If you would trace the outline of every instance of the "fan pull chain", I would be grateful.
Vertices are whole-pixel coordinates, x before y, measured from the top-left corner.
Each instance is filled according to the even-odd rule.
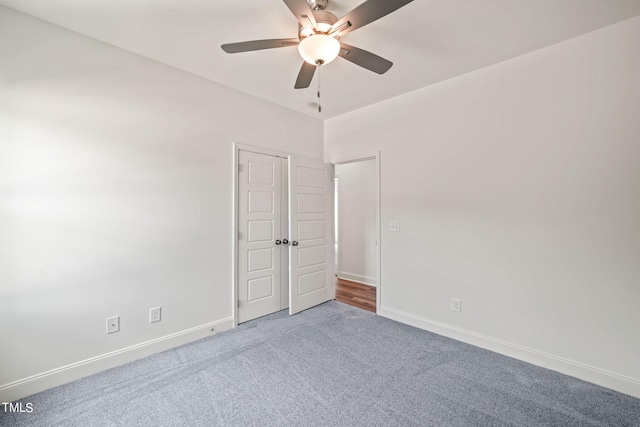
[[[318,86],[317,95],[318,113],[321,113],[322,109],[321,104],[321,65],[323,65],[319,62],[317,66],[318,70]]]

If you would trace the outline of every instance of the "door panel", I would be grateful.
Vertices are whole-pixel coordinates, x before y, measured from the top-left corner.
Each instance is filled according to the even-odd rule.
[[[273,297],[274,289],[273,276],[267,276],[248,281],[248,302],[254,302],[268,298]]]
[[[270,269],[274,268],[274,248],[267,248],[265,249],[260,249],[252,250],[248,251],[248,272],[256,272],[261,270]]]
[[[299,165],[295,169],[297,179],[297,183],[299,186],[308,188],[325,189],[327,171],[322,168],[314,166],[309,166]],[[325,165],[322,163],[318,162],[317,165]]]
[[[250,183],[255,184],[264,184],[272,186],[274,185],[277,178],[276,170],[271,162],[267,162],[263,163],[260,161],[253,161],[250,165],[248,172],[248,179]],[[265,155],[257,154],[259,156],[263,156]],[[258,153],[250,153],[252,154],[256,154]],[[274,157],[272,156],[266,156],[269,157]],[[250,154],[245,152],[243,153]]]
[[[289,312],[294,314],[334,298],[332,250],[333,242],[331,230],[333,217],[332,204],[333,187],[331,165],[290,156],[289,161],[289,237],[293,244],[289,248],[289,278],[290,282],[289,295]]]
[[[271,220],[247,220],[247,242],[252,243],[264,242],[268,241],[270,242],[274,240],[274,234],[275,222],[272,218]]]
[[[308,267],[321,264],[326,263],[327,259],[326,254],[326,249],[324,245],[318,245],[318,246],[298,248],[298,268]]]
[[[298,194],[298,209],[300,213],[324,213],[326,210],[326,201],[325,197],[321,195],[309,194]]]
[[[327,235],[327,221],[323,220],[307,221],[300,221],[299,219],[297,228],[298,240],[300,241],[304,240],[321,239],[326,239]]]
[[[281,290],[282,273],[281,266],[283,249],[281,245],[275,245],[275,239],[281,239],[282,226],[281,222],[282,212],[282,159],[275,157],[240,150],[238,168],[238,207],[239,211],[238,220],[238,322],[240,323],[281,310]]]
[[[249,191],[248,198],[249,196],[249,207],[248,211],[251,213],[272,213],[274,210],[274,196],[273,192]]]

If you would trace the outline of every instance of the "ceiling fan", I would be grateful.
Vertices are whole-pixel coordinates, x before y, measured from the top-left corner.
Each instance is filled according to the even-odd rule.
[[[294,88],[299,89],[309,87],[317,67],[332,61],[338,56],[371,71],[382,74],[389,70],[393,63],[379,56],[365,50],[340,42],[340,38],[348,33],[379,19],[395,11],[414,0],[368,0],[361,4],[339,19],[332,13],[326,10],[329,0],[282,0],[296,17],[298,21],[298,38],[293,38],[258,40],[224,44],[220,47],[227,53],[235,53],[266,49],[297,46],[304,61],[297,78]]]

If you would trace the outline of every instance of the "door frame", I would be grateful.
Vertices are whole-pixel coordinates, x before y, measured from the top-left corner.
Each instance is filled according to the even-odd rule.
[[[238,243],[239,221],[238,174],[239,151],[243,150],[287,159],[291,155],[317,160],[311,157],[267,148],[238,143],[233,143],[232,178],[232,202],[233,212],[232,235],[232,298],[230,302],[232,309],[233,325],[234,329],[238,324]],[[381,307],[382,284],[381,275],[381,249],[382,245],[381,234],[381,154],[379,149],[342,156],[332,157],[328,162],[335,165],[375,159],[376,165],[375,191],[376,195],[376,239],[377,243],[376,256],[376,280],[377,284],[376,297],[376,311]]]
[[[266,155],[287,159],[290,153],[280,151],[262,147],[258,147],[239,143],[233,143],[233,169],[232,178],[233,181],[232,188],[233,223],[232,228],[232,298],[231,303],[232,309],[233,325],[234,329],[238,324],[238,257],[239,211],[239,188],[238,175],[239,151],[246,151]]]
[[[233,145],[232,182],[232,202],[233,212],[232,235],[232,298],[230,302],[232,309],[233,327],[238,327],[238,263],[238,249],[239,219],[239,190],[238,173],[239,151],[245,151],[282,158],[288,160],[289,156],[294,156],[305,159],[324,162],[325,160],[283,151],[234,142]],[[288,201],[288,195],[282,195],[286,197]]]
[[[360,152],[348,155],[332,157],[329,162],[334,165],[353,163],[368,160],[375,160],[375,169],[376,173],[375,184],[376,203],[375,201],[376,216],[375,225],[376,229],[375,232],[377,245],[376,252],[376,282],[377,286],[376,293],[376,312],[378,312],[381,306],[382,285],[381,274],[381,246],[382,248],[381,233],[381,171],[380,150],[372,150],[370,151]],[[338,227],[340,221],[338,215]]]

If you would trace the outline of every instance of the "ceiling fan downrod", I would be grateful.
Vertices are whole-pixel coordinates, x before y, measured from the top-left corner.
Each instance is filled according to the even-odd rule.
[[[312,11],[313,10],[324,10],[328,7],[329,1],[330,0],[308,0],[308,3]]]

